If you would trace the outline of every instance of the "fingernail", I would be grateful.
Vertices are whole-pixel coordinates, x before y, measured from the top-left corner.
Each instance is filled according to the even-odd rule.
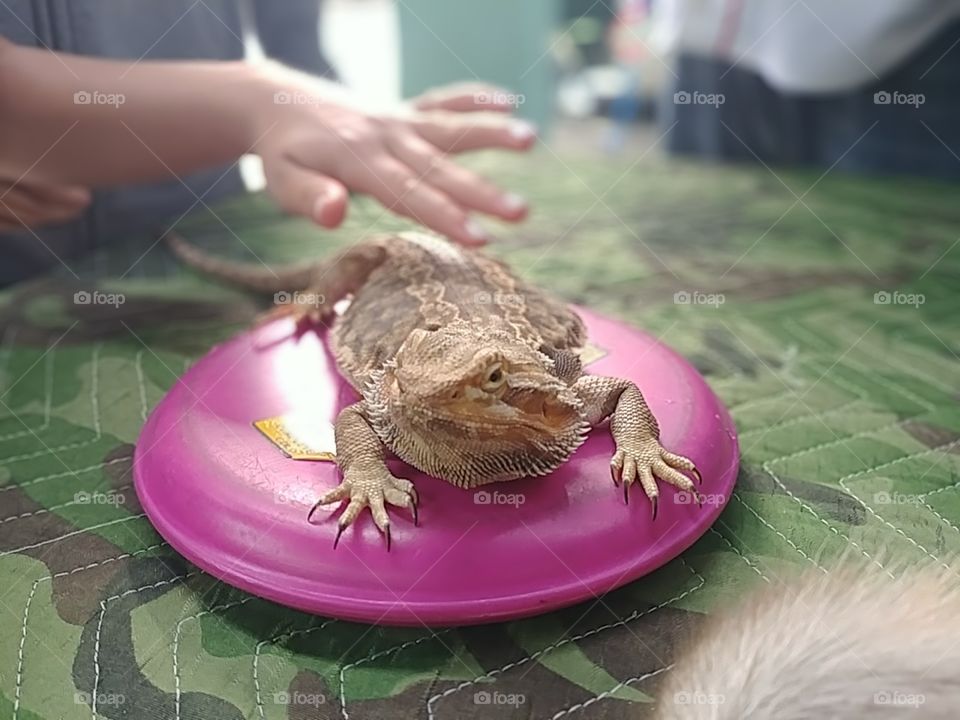
[[[506,213],[511,214],[526,209],[527,203],[523,197],[515,193],[507,193],[500,200],[500,208]]]
[[[91,202],[92,198],[91,192],[88,189],[80,187],[72,187],[67,190],[69,200],[78,204],[87,204]]]
[[[475,219],[468,219],[464,226],[464,230],[465,230],[470,239],[478,243],[485,243],[490,238],[487,232]]]
[[[517,121],[512,123],[511,123],[509,131],[511,136],[515,139],[522,142],[527,141],[535,137],[538,129],[531,123],[523,121]]]
[[[321,219],[323,211],[326,205],[326,201],[324,197],[320,195],[315,201],[312,212],[312,218],[317,221]]]

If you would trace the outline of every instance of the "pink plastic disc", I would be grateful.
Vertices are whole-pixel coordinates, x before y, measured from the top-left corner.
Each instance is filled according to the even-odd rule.
[[[252,421],[306,409],[330,422],[356,396],[338,374],[320,336],[310,332],[297,338],[291,322],[283,321],[241,335],[212,350],[179,380],[148,419],[137,444],[134,468],[135,485],[143,507],[160,534],[191,562],[231,585],[288,606],[332,617],[386,625],[464,625],[528,616],[589,599],[641,577],[674,558],[707,531],[731,494],[738,468],[738,447],[732,419],[696,370],[672,350],[633,328],[581,309],[591,340],[609,354],[587,367],[590,373],[632,378],[639,385],[660,424],[663,446],[693,459],[702,473],[705,504],[700,508],[686,495],[663,483],[657,520],[640,486],[632,488],[629,506],[611,480],[608,462],[615,448],[606,425],[596,429],[569,461],[552,474],[465,491],[424,475],[399,461],[390,461],[394,474],[413,480],[420,494],[420,527],[414,526],[408,510],[390,509],[393,547],[389,553],[367,510],[342,536],[338,549],[333,548],[338,509],[320,510],[308,525],[307,513],[315,498],[340,482],[334,464],[290,459],[252,425]]]

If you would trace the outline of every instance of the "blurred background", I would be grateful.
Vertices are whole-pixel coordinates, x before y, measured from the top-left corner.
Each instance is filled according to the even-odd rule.
[[[449,82],[481,79],[507,88],[516,98],[517,114],[537,123],[544,138],[575,147],[616,149],[629,133],[618,131],[609,136],[610,118],[626,123],[634,134],[652,131],[656,98],[664,90],[668,68],[649,50],[652,0],[623,2],[591,0],[529,0],[522,3],[500,0],[474,4],[443,3],[432,0],[325,0],[322,11],[321,46],[340,78],[365,100],[384,105]]]
[[[528,0],[524,2],[444,3],[433,0],[326,0],[322,6],[321,47],[340,78],[364,99],[384,104],[448,82],[479,79],[499,84],[515,95],[518,114],[538,123],[543,139],[558,151],[583,149],[602,153],[671,152],[712,159],[835,168],[868,173],[903,173],[954,179],[960,174],[960,118],[954,85],[960,66],[958,0],[887,0],[834,3],[816,0]]]

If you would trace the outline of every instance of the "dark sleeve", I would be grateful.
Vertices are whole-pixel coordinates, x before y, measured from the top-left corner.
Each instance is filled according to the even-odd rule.
[[[320,12],[321,0],[253,0],[254,21],[261,45],[267,56],[299,69],[334,80],[338,79],[335,70],[322,54],[320,46]]]

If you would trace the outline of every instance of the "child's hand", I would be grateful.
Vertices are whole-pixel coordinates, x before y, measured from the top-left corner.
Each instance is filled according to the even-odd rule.
[[[91,202],[91,193],[86,189],[78,186],[42,184],[22,179],[16,182],[4,180],[0,180],[0,231],[20,230],[65,222],[79,216]]]
[[[469,214],[477,211],[509,221],[520,221],[528,211],[525,201],[451,161],[448,154],[482,148],[529,149],[536,140],[532,125],[509,117],[511,95],[484,85],[457,85],[428,92],[395,114],[359,108],[342,87],[270,62],[147,61],[135,63],[70,55],[16,45],[0,40],[0,176],[23,178],[34,184],[6,194],[0,184],[0,223],[9,228],[56,222],[77,215],[89,201],[87,194],[71,186],[100,187],[181,178],[200,169],[220,166],[253,151],[261,156],[269,192],[285,210],[305,216],[326,227],[338,226],[345,215],[349,191],[371,195],[385,206],[465,245],[482,245],[487,235]],[[103,102],[77,102],[94,89]],[[36,185],[51,178],[60,183],[57,188]]]
[[[530,124],[506,116],[508,94],[488,86],[461,85],[432,91],[417,99],[405,113],[393,115],[371,114],[340,101],[328,100],[324,89],[311,85],[310,80],[291,73],[274,85],[263,116],[256,125],[259,138],[254,148],[263,160],[268,190],[285,210],[309,217],[325,227],[336,227],[345,215],[349,190],[376,197],[383,205],[465,245],[479,245],[487,240],[485,232],[468,214],[474,210],[514,222],[523,218],[528,210],[525,201],[451,161],[447,154],[490,147],[524,151],[535,143],[535,130]]]

